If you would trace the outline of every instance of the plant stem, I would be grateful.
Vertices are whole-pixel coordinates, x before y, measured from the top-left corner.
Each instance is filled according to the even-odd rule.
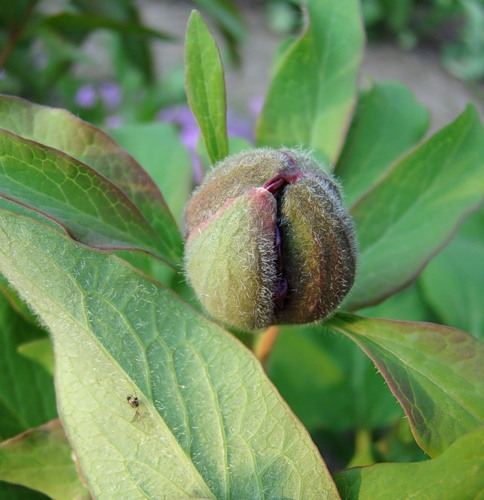
[[[274,326],[271,326],[264,331],[259,337],[256,342],[254,348],[254,353],[257,359],[259,360],[263,367],[265,367],[270,354],[275,343],[278,335],[280,331],[278,327]]]

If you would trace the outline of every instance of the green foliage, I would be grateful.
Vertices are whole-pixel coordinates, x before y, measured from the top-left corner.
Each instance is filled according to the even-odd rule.
[[[363,31],[360,18],[358,0],[350,0],[343,3],[308,1],[307,6],[309,17],[309,23],[303,34],[286,50],[279,63],[267,95],[263,110],[259,118],[256,134],[258,145],[277,147],[283,146],[290,147],[302,145],[313,148],[323,161],[330,163],[334,161],[338,155],[351,116],[356,94],[357,76],[363,49]]]
[[[336,475],[335,479],[339,490],[343,498],[350,499],[372,500],[394,498],[406,498],[415,495],[421,498],[435,499],[444,498],[476,498],[476,493],[482,492],[484,485],[484,463],[482,459],[482,451],[484,443],[484,430],[482,427],[464,435],[451,446],[440,456],[435,459],[420,463],[398,464],[380,464],[367,467],[349,469]]]
[[[182,274],[181,210],[193,183],[188,156],[172,126],[158,124],[128,125],[113,134],[119,145],[103,132],[68,113],[4,95],[0,100],[0,437],[0,496],[7,498],[78,497],[173,498],[340,498],[378,498],[420,496],[431,498],[474,498],[482,491],[483,356],[482,259],[482,211],[476,211],[484,198],[484,129],[472,105],[441,131],[421,142],[428,125],[428,114],[400,84],[378,83],[358,94],[355,82],[363,45],[357,1],[307,0],[307,29],[285,52],[277,68],[256,130],[258,144],[312,147],[316,156],[330,162],[347,193],[345,201],[355,220],[361,254],[357,285],[342,310],[322,325],[272,327],[260,334],[256,343],[244,332],[233,334],[200,313]],[[223,74],[216,46],[199,14],[190,18],[186,46],[186,83],[192,109],[199,122],[209,162],[217,161],[228,152]],[[212,3],[213,14],[235,37],[240,25],[228,1]],[[14,2],[0,14],[2,26],[23,26],[14,6],[29,6],[29,2]],[[102,8],[126,3],[107,2],[89,14],[109,17],[121,25],[126,11],[105,13]],[[143,52],[135,43],[127,58]],[[83,37],[83,23],[71,36]],[[77,2],[85,13],[92,2]]]
[[[187,97],[193,113],[200,127],[210,163],[215,163],[228,155],[228,142],[226,120],[225,84],[223,70],[217,46],[208,29],[197,11],[193,11],[188,24],[185,50],[186,84]]]

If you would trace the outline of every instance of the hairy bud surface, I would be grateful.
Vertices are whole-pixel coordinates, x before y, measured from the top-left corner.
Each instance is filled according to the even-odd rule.
[[[321,320],[332,314],[346,296],[354,282],[357,251],[352,220],[343,205],[337,184],[310,155],[299,150],[284,149],[276,150],[263,148],[241,153],[228,158],[218,164],[191,197],[185,211],[186,250],[185,255],[186,274],[202,305],[213,318],[229,326],[245,330],[259,329],[273,324],[308,323]]]

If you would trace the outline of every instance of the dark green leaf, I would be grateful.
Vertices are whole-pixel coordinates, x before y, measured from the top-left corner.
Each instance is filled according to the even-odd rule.
[[[166,247],[136,207],[123,192],[91,168],[75,159],[57,150],[0,129],[0,195],[37,211],[52,218],[62,224],[75,239],[89,245],[100,248],[134,248],[144,250],[162,257],[163,253],[158,251],[158,247]]]
[[[33,104],[18,98],[4,96],[0,98],[0,127],[26,138],[46,145],[64,152],[89,166],[115,184],[117,188],[122,190],[139,209],[144,217],[159,235],[159,250],[169,260],[177,262],[181,261],[182,247],[181,237],[175,222],[157,186],[136,161],[116,144],[112,139],[99,129],[77,118],[67,111]]]
[[[217,46],[209,30],[198,12],[193,10],[187,28],[185,50],[186,92],[190,107],[200,127],[210,162],[215,163],[228,155],[228,141],[226,121],[226,103],[224,73]]]
[[[45,337],[45,333],[38,328],[27,322],[17,315],[4,297],[0,295],[0,436],[0,440],[11,437],[31,427],[42,424],[56,417],[54,390],[52,377],[42,367],[20,355],[17,351],[18,346],[26,342]]]
[[[6,482],[0,481],[0,498],[4,498],[10,500],[46,500],[50,498],[41,493],[18,485],[11,484]]]
[[[484,317],[483,296],[484,268],[482,264],[484,253],[484,212],[482,210],[468,217],[463,224],[458,233],[444,250],[431,261],[422,274],[419,281],[422,287],[426,299],[445,324],[465,330],[484,341]]]
[[[484,355],[484,345],[471,336],[459,330],[427,323],[418,323],[371,319],[341,314],[331,320],[328,326],[352,339],[368,354],[380,371],[407,414],[417,443],[431,456],[439,455],[465,433],[484,423],[484,366],[482,362]]]
[[[438,322],[434,313],[424,299],[423,295],[418,286],[414,283],[398,293],[390,297],[383,302],[375,306],[363,309],[358,311],[359,315],[372,317],[410,321],[427,321]]]
[[[428,111],[417,102],[409,90],[402,85],[395,83],[382,83],[373,85],[371,89],[361,94],[342,152],[335,169],[335,174],[342,179],[345,197],[345,203],[349,206],[353,204],[379,181],[391,165],[419,141],[427,130],[429,119]]]
[[[364,38],[358,0],[348,0],[344,2],[335,2],[331,0],[307,0],[309,24],[301,37],[286,52],[279,64],[269,89],[264,107],[259,119],[256,133],[258,145],[277,147],[303,146],[313,148],[318,156],[329,163],[334,162],[339,154],[353,110],[356,95],[358,71],[362,55]]]
[[[356,309],[376,303],[399,290],[412,281],[430,259],[449,239],[464,216],[479,205],[484,195],[484,129],[474,108],[469,107],[462,115],[392,167],[385,177],[354,206],[351,211],[355,221],[360,249],[359,277],[346,304],[348,308]]]

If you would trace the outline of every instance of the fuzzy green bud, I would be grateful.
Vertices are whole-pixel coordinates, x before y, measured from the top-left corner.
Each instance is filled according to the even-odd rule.
[[[357,252],[353,224],[343,205],[337,184],[310,155],[299,150],[256,149],[230,157],[219,163],[192,195],[185,210],[186,247],[185,260],[187,276],[205,310],[214,318],[229,326],[246,330],[262,328],[272,324],[307,323],[318,321],[332,314],[348,293],[354,281]]]

